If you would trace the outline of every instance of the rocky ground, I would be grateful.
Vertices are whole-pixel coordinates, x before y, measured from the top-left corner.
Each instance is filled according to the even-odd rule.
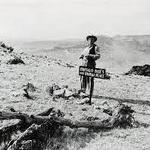
[[[52,145],[50,138],[46,149],[54,149],[75,150],[79,149],[90,150],[126,150],[124,149],[133,150],[149,150],[150,148],[149,138],[150,128],[150,77],[131,75],[126,75],[115,73],[110,73],[110,80],[95,79],[95,87],[93,99],[92,98],[93,105],[90,106],[86,104],[81,105],[80,103],[81,99],[73,98],[68,99],[60,98],[52,99],[54,98],[48,94],[47,88],[54,83],[60,86],[67,85],[72,89],[80,89],[80,81],[78,73],[78,62],[73,59],[77,57],[76,53],[69,58],[66,51],[65,53],[65,57],[61,57],[60,51],[56,53],[54,52],[47,54],[20,52],[15,53],[15,52],[10,53],[2,52],[0,54],[1,61],[0,68],[0,109],[5,109],[8,107],[12,107],[16,110],[31,114],[36,114],[48,108],[53,107],[59,109],[66,114],[65,118],[75,119],[79,120],[91,116],[103,119],[108,116],[100,110],[105,107],[111,107],[118,104],[119,101],[127,104],[135,110],[135,120],[143,124],[138,128],[132,128],[122,129],[118,128],[110,131],[98,131],[96,132],[83,129],[78,129],[74,130],[66,128],[63,135],[54,139],[56,144]],[[29,93],[32,98],[30,99],[24,96],[24,88],[27,83],[32,83],[35,87],[35,91],[30,89]],[[25,64],[6,64],[14,55],[21,57]],[[6,124],[6,122],[1,122],[1,126]]]

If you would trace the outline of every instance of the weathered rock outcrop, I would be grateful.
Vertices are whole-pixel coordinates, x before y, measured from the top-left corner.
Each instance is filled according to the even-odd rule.
[[[14,56],[14,57],[7,61],[7,64],[26,64],[24,62],[21,58],[21,57]]]
[[[146,76],[150,76],[150,65],[146,64],[142,66],[133,66],[130,71],[129,70],[126,74],[125,72],[125,75],[132,75],[130,74],[139,75]]]

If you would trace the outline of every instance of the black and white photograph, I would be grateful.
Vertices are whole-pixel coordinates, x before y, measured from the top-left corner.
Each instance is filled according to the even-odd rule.
[[[150,150],[150,0],[38,0],[0,0],[0,150]]]

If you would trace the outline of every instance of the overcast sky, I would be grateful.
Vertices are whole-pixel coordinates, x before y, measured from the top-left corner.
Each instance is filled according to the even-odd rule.
[[[98,35],[103,34],[109,35],[111,36],[121,34],[129,35],[138,34],[150,34],[150,0],[0,0],[0,37],[4,37],[12,39],[27,39],[44,40],[59,39],[78,38],[82,38],[89,34],[94,34]]]

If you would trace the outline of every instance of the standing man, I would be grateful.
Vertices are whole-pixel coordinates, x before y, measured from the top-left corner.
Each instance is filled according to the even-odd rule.
[[[97,61],[100,57],[100,53],[99,48],[95,43],[97,41],[97,37],[93,35],[90,35],[86,37],[86,39],[88,43],[88,47],[85,48],[80,57],[80,58],[82,61],[82,66],[86,66],[86,67],[94,69],[96,66],[96,59]],[[89,92],[87,93],[87,90],[88,88],[88,92],[90,88],[90,94],[91,96],[93,93],[94,83],[94,79],[93,77],[81,76],[81,91],[86,94],[88,94],[89,94]]]

